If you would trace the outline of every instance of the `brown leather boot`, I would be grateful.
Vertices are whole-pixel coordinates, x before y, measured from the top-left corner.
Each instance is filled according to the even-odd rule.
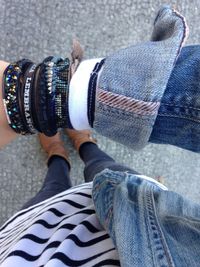
[[[64,147],[64,143],[62,142],[60,134],[58,132],[55,136],[51,137],[47,137],[46,135],[39,133],[38,135],[40,142],[40,143],[42,147],[48,155],[47,164],[49,167],[50,159],[51,157],[55,155],[55,156],[59,156],[66,160],[70,168],[70,165],[68,153],[65,149]]]
[[[97,142],[98,141],[91,136],[91,131],[89,130],[84,130],[80,131],[69,129],[65,129],[66,134],[68,135],[72,142],[76,150],[79,152],[80,146],[84,143],[90,142],[96,144]]]

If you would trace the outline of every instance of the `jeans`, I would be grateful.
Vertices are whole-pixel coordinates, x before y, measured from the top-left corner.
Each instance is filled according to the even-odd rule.
[[[169,144],[173,145],[196,152],[200,152],[200,86],[199,80],[200,74],[200,45],[194,45],[192,46],[188,46],[183,48],[171,75],[164,94],[162,98],[161,103],[155,123],[149,141],[153,143],[164,144]]]
[[[184,18],[177,12],[169,7],[165,6],[158,13],[155,20],[151,40],[119,50],[106,58],[99,78],[96,93],[94,129],[101,134],[134,149],[142,149],[148,142],[156,120],[163,95],[166,89],[168,81],[171,75],[187,36],[187,26]]]
[[[108,169],[95,176],[93,184],[93,199],[95,206],[97,215],[103,225],[107,230],[118,250],[121,266],[134,267],[149,267],[153,266],[160,267],[200,267],[200,205],[193,202],[174,192],[164,189],[152,182],[144,179],[139,175],[120,172],[114,172]],[[171,75],[164,94],[162,98],[161,103],[155,123],[149,141],[153,143],[166,144],[170,144],[196,152],[200,152],[200,86],[199,82],[200,72],[200,45],[196,46],[189,46],[183,48]]]
[[[121,266],[134,267],[149,267],[153,266],[160,267],[200,267],[200,205],[193,202],[174,192],[166,190],[152,182],[144,179],[139,175],[120,172],[114,172],[108,169],[95,176],[93,184],[93,199],[97,215],[103,225],[107,230],[118,250]],[[183,48],[170,77],[167,87],[162,98],[158,114],[149,141],[153,143],[173,145],[196,152],[200,152],[200,85],[199,81],[200,73],[200,45]]]
[[[113,171],[107,169],[95,176],[93,184],[93,199],[97,215],[101,223],[108,232],[116,247],[119,255],[121,266],[132,267],[170,267],[174,266],[179,267],[200,267],[200,205],[193,203],[177,193],[164,189],[152,182],[144,179],[139,175]]]

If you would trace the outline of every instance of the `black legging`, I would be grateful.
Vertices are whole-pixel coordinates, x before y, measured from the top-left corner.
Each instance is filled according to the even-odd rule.
[[[21,208],[23,209],[27,208],[42,201],[47,199],[72,187],[70,176],[70,170],[69,166],[65,160],[61,157],[57,156],[53,156],[51,159],[45,180],[39,192]],[[79,154],[81,158],[85,164],[84,173],[84,178],[86,183],[92,181],[96,174],[107,168],[116,171],[121,171],[125,172],[138,173],[133,170],[129,168],[122,165],[118,164],[109,156],[104,152],[98,148],[99,147],[95,144],[87,142],[83,144],[80,148]]]

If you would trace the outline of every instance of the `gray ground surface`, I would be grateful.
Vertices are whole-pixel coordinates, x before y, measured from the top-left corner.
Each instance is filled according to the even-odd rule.
[[[64,55],[70,51],[72,37],[78,37],[85,49],[85,58],[104,56],[117,49],[147,39],[150,35],[153,20],[156,10],[164,3],[159,0],[142,1],[138,0],[133,1],[129,0],[80,0],[47,0],[0,0],[0,58],[12,61],[24,57],[31,58],[37,62],[41,61],[46,56],[52,54],[59,54]],[[198,202],[200,190],[199,182],[200,158],[197,154],[169,146],[150,145],[140,152],[135,152],[123,146],[98,136],[100,146],[117,160],[130,166],[145,174],[154,177],[161,175],[165,177],[165,182],[168,187]],[[22,204],[37,192],[42,182],[46,172],[45,161],[45,156],[37,141],[37,136],[19,138],[0,152],[0,224],[18,210]],[[200,11],[200,0],[180,0],[168,2],[176,5],[181,12],[186,16],[190,29],[190,35],[188,43],[200,43],[200,25],[199,21]],[[66,138],[65,142],[70,151],[72,162],[72,170],[73,184],[83,182],[82,170],[83,166]]]

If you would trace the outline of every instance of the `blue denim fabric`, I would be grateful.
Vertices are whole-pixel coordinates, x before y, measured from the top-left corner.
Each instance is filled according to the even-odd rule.
[[[106,58],[104,66],[99,78],[98,87],[96,95],[96,103],[94,125],[94,129],[101,134],[135,149],[139,149],[146,145],[151,134],[157,115],[161,99],[166,88],[170,76],[182,46],[186,38],[187,29],[184,18],[174,10],[165,6],[159,12],[155,20],[151,41],[143,43],[121,50]]]
[[[140,178],[140,176],[123,172],[118,172],[107,169],[97,175],[94,180],[93,189],[93,199],[97,215],[105,228],[111,237],[118,251],[120,262],[122,267],[195,267],[200,266],[200,206],[191,202],[175,192],[164,190],[152,182]]]
[[[183,48],[171,75],[164,94],[162,98],[161,103],[155,123],[149,141],[154,143],[165,144],[170,144],[174,145],[200,153],[200,85],[199,81],[200,75],[200,45],[188,46]]]
[[[102,102],[97,91],[97,102],[95,116],[95,128],[98,132],[133,148],[139,148],[145,145],[154,124],[154,129],[150,138],[151,142],[172,144],[195,151],[199,151],[199,103],[199,58],[200,54],[197,46],[184,47],[168,83],[168,80],[174,66],[173,65],[180,50],[181,44],[181,40],[177,38],[172,43],[168,42],[169,48],[164,40],[168,40],[170,30],[174,28],[164,23],[167,28],[166,35],[162,33],[153,35],[162,49],[152,50],[151,43],[141,45],[141,50],[136,46],[130,49],[126,49],[107,59],[99,83],[99,89],[116,94],[110,95],[114,100],[116,95],[144,101],[148,103],[157,101],[161,103],[158,112],[152,115],[144,115],[127,112],[121,108],[114,108],[112,102]],[[129,267],[149,267],[153,266],[160,267],[195,267],[200,266],[200,206],[171,191],[164,190],[152,182],[142,179],[139,175],[115,171],[107,169],[96,175],[93,186],[93,199],[97,215],[113,240],[118,251],[121,265]],[[170,9],[166,8],[159,12],[156,23],[162,23],[162,19],[171,20],[174,14]],[[184,37],[182,26],[179,24],[174,32],[176,37]],[[149,56],[146,52],[145,45],[149,48]],[[177,13],[176,20],[181,20]],[[108,93],[104,99],[110,98]],[[180,46],[178,50],[177,43]],[[152,53],[154,53],[155,61]]]

